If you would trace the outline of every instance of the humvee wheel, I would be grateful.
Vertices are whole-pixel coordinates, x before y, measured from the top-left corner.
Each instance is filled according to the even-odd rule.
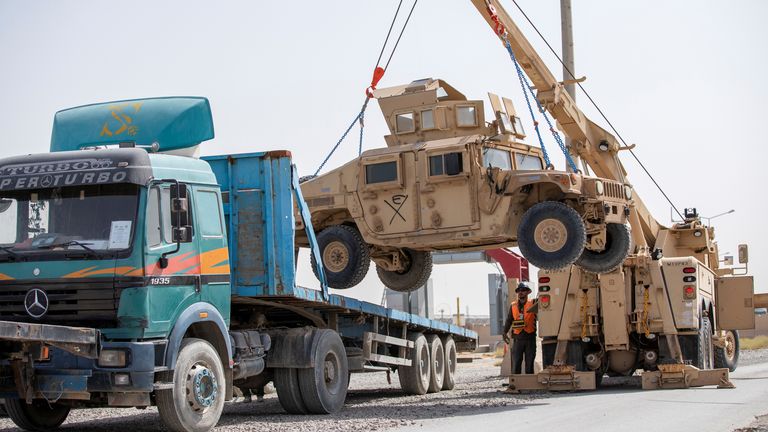
[[[342,289],[350,288],[360,283],[367,273],[370,265],[370,255],[369,248],[356,228],[344,225],[337,225],[326,228],[318,234],[317,239],[328,284],[331,288]],[[313,255],[311,259],[313,272],[317,275],[316,261]]]
[[[377,273],[382,283],[390,289],[400,292],[408,292],[416,290],[423,286],[430,277],[433,263],[431,252],[427,251],[417,251],[405,248],[401,250],[407,259],[404,270],[400,271],[389,271],[385,269],[377,264]]]
[[[561,269],[574,263],[582,254],[586,241],[586,232],[584,224],[580,216],[575,210],[560,202],[548,201],[536,204],[526,211],[523,216],[517,231],[518,239],[518,245],[523,255],[531,264],[542,269],[551,270]]]
[[[732,372],[736,370],[739,358],[739,335],[737,330],[727,330],[725,333],[725,345],[723,348],[715,347],[714,366],[716,368],[727,368]]]
[[[48,403],[47,401],[38,399],[33,400],[32,404],[27,404],[26,401],[18,399],[6,399],[4,402],[7,413],[11,419],[19,428],[29,431],[48,431],[58,428],[66,419],[70,411],[70,408],[57,403]]]
[[[623,224],[610,223],[606,225],[606,244],[603,251],[592,251],[585,248],[575,264],[587,271],[595,273],[606,273],[612,271],[621,265],[630,253],[632,244],[630,231],[628,226]]]

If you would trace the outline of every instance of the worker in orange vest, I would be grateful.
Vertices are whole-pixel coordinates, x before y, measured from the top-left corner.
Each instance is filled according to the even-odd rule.
[[[523,357],[525,360],[525,374],[534,374],[534,361],[536,353],[536,324],[537,300],[527,300],[532,291],[526,283],[522,282],[516,287],[517,300],[510,305],[510,310],[504,325],[503,339],[509,345],[510,339],[509,333],[512,328],[514,343],[512,346],[512,370],[513,374],[521,374]]]

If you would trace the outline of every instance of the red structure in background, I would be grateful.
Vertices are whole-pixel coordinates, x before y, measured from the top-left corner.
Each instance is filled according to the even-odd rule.
[[[529,263],[524,257],[506,248],[487,250],[484,253],[490,258],[497,262],[501,267],[504,273],[507,278],[517,278],[518,280],[528,282],[529,280]]]

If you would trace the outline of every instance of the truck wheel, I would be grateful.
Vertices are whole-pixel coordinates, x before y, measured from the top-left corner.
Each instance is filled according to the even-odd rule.
[[[457,350],[455,342],[450,335],[443,338],[443,348],[445,356],[445,366],[442,390],[452,390],[455,386],[455,375],[457,364]]]
[[[444,348],[442,341],[438,335],[431,335],[427,336],[427,342],[429,347],[431,364],[430,371],[430,380],[428,388],[428,393],[435,393],[441,391],[443,387],[446,363],[445,362],[446,360]]]
[[[40,431],[42,432],[57,428],[65,421],[70,411],[69,407],[54,403],[50,404],[46,401],[37,399],[33,400],[32,404],[28,404],[24,401],[19,399],[5,399],[4,402],[7,413],[13,422],[21,429],[35,432]]]
[[[410,354],[411,366],[398,366],[398,375],[401,387],[405,393],[416,395],[423,395],[427,393],[430,383],[430,372],[431,366],[429,349],[426,337],[419,332],[409,334],[408,339],[414,342],[414,348],[410,349]]]
[[[727,330],[725,333],[725,348],[715,347],[714,350],[715,353],[714,358],[714,368],[728,368],[731,372],[735,371],[738,365],[740,344],[739,343],[739,334],[737,330]]]
[[[526,211],[522,218],[517,231],[518,245],[524,257],[533,265],[542,269],[551,270],[556,270],[564,268],[574,263],[583,252],[586,242],[586,230],[580,215],[573,209],[560,202],[549,201],[536,204]]]
[[[607,273],[612,271],[621,265],[629,254],[632,244],[630,231],[628,225],[620,224],[610,223],[606,225],[606,243],[604,251],[592,251],[585,248],[576,262],[577,265],[587,271],[594,273]]]
[[[209,342],[195,338],[187,338],[182,342],[174,370],[159,373],[161,381],[173,383],[173,389],[156,391],[156,402],[161,419],[168,429],[179,432],[207,432],[216,425],[222,413],[227,385],[221,360],[217,352]]]
[[[348,365],[345,348],[341,339],[337,332],[327,329],[320,329],[315,332],[313,343],[314,349],[313,356],[315,368],[298,369],[298,375],[302,398],[309,412],[315,414],[328,414],[338,412],[343,406],[346,398],[349,376]]]
[[[692,365],[700,369],[711,369],[714,362],[711,328],[710,320],[702,315],[700,319],[699,329],[697,335],[691,335],[679,336],[679,339],[684,360],[690,361]]]
[[[427,251],[418,251],[405,248],[401,250],[408,259],[407,268],[403,271],[389,271],[377,265],[377,273],[382,283],[387,287],[392,290],[400,292],[410,292],[418,289],[426,284],[431,274],[433,264],[431,252]]]
[[[287,413],[292,414],[306,414],[309,412],[304,404],[301,392],[298,376],[298,370],[291,368],[279,368],[274,370],[274,382],[280,404]]]
[[[370,261],[370,255],[369,248],[356,228],[344,225],[335,225],[322,230],[317,237],[320,252],[328,284],[331,288],[342,289],[350,288],[360,283],[368,272]],[[311,261],[313,271],[318,278],[316,258],[312,254]]]

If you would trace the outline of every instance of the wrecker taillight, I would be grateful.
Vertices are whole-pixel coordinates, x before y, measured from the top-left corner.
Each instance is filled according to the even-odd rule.
[[[691,274],[696,272],[696,269],[693,267],[685,267],[684,269],[683,267],[683,272],[687,274]]]
[[[696,291],[695,286],[691,285],[686,285],[683,287],[684,291],[684,298],[687,299],[691,299],[695,298],[696,294]]]
[[[551,299],[549,294],[543,294],[539,296],[539,302],[542,308],[545,309],[549,307]]]
[[[550,278],[546,276],[543,276],[539,278],[539,283],[548,283],[550,282]]]

